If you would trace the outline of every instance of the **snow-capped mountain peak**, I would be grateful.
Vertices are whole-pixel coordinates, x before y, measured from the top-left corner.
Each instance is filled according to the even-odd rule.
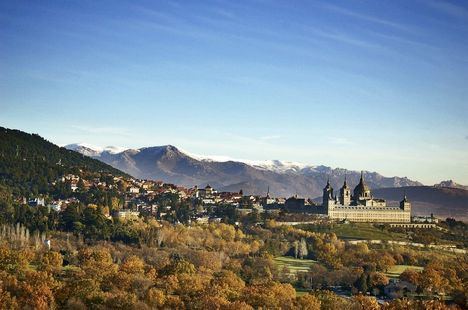
[[[107,152],[113,154],[117,154],[126,151],[127,149],[122,147],[112,146],[108,146],[103,149],[103,152]]]
[[[108,147],[100,149],[86,144],[74,144],[67,147],[100,160],[137,178],[158,180],[189,187],[197,185],[201,186],[208,183],[223,191],[238,191],[242,188],[246,192],[257,194],[264,193],[270,188],[270,193],[284,197],[294,194],[299,194],[305,197],[315,197],[320,195],[326,180],[330,179],[334,186],[340,186],[347,175],[350,184],[357,184],[361,172],[323,166],[314,166],[296,162],[276,160],[245,160],[222,156],[202,156],[189,153],[170,145],[147,147],[136,149],[128,149],[122,152],[117,148]],[[373,188],[420,185],[420,183],[403,178],[395,177],[385,177],[373,172],[365,172],[367,183]]]
[[[201,155],[192,153],[184,150],[179,150],[184,154],[199,161],[208,162],[227,162],[231,161],[244,163],[258,169],[282,173],[298,173],[305,169],[311,170],[317,167],[297,162],[277,160],[257,160],[239,159],[221,155]],[[127,152],[135,154],[142,150],[149,149],[148,146],[140,149],[127,149],[125,148],[112,146],[102,147],[95,146],[87,143],[75,143],[64,146],[65,148],[76,151],[84,155],[92,157],[101,157],[103,153],[116,154]],[[162,147],[151,147],[151,149],[174,148],[173,146],[164,146]]]
[[[122,152],[126,150],[125,148],[112,146],[100,147],[86,143],[72,143],[74,144],[70,144],[63,146],[66,148],[80,153],[87,156],[92,157],[98,157],[102,155],[102,153],[106,152],[112,154],[117,154]]]
[[[246,163],[252,166],[260,169],[272,171],[280,173],[292,173],[290,172],[296,173],[301,171],[305,169],[314,169],[316,166],[308,165],[303,163],[287,161],[275,160],[266,160],[262,161],[246,161]]]
[[[88,144],[89,143],[72,143],[74,144],[69,144],[64,146],[64,148],[78,152],[86,156],[93,157],[98,156],[102,153],[103,149],[103,148]]]
[[[182,151],[184,154],[200,161],[209,162],[226,162],[230,161],[237,162],[241,162],[258,169],[271,171],[279,173],[284,173],[299,172],[306,168],[310,170],[316,168],[316,166],[308,165],[303,163],[287,161],[277,160],[252,160],[232,158],[233,157],[218,155],[200,155],[191,153],[186,151]]]

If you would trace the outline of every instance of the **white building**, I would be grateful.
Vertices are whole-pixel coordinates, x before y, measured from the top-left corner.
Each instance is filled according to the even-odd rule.
[[[400,223],[409,223],[411,220],[411,205],[405,196],[398,206],[387,206],[386,201],[382,199],[377,199],[373,198],[370,189],[365,183],[361,172],[361,176],[359,184],[355,187],[352,195],[345,178],[344,184],[340,190],[340,195],[339,200],[333,193],[333,189],[328,181],[323,191],[323,208],[330,219],[343,220],[347,220],[353,222],[377,222]]]
[[[140,191],[141,190],[137,187],[133,186],[128,189],[129,193],[136,194],[138,194]]]

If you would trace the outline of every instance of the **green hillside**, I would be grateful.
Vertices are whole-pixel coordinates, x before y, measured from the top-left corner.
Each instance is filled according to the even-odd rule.
[[[26,196],[47,193],[50,191],[51,183],[60,177],[70,173],[74,174],[89,173],[108,173],[118,176],[129,176],[124,173],[108,165],[75,152],[59,147],[36,134],[29,134],[18,130],[14,130],[0,127],[0,186],[6,187],[16,195],[22,195]]]

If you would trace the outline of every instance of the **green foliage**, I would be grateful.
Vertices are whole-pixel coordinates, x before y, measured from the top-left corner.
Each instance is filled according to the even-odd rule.
[[[110,173],[114,175],[127,176],[124,173],[101,162],[82,155],[76,152],[59,147],[47,141],[36,134],[28,134],[17,130],[13,130],[0,127],[0,186],[6,186],[11,189],[12,193],[16,196],[22,195],[26,197],[41,194],[48,194],[54,190],[52,183],[64,175],[69,174],[75,174],[79,175],[82,171]]]

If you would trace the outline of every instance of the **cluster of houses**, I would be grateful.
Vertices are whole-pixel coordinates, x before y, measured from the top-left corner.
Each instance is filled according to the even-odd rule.
[[[67,174],[55,182],[68,183],[72,192],[85,191],[93,187],[105,190],[118,190],[122,197],[118,208],[105,216],[123,219],[136,219],[142,214],[151,215],[159,219],[175,219],[175,206],[167,203],[161,204],[159,198],[163,195],[171,195],[176,198],[176,203],[184,203],[190,205],[192,210],[190,221],[202,223],[222,220],[214,215],[217,208],[234,207],[236,212],[242,216],[253,212],[262,213],[291,213],[312,214],[320,218],[328,217],[323,204],[316,204],[311,200],[295,196],[288,198],[274,198],[270,196],[268,190],[265,196],[251,195],[244,194],[242,190],[238,192],[219,192],[208,184],[204,187],[185,188],[160,181],[142,180],[117,176],[108,176],[107,183],[99,177],[85,179],[73,174]],[[63,211],[70,203],[79,202],[77,198],[70,198],[59,200],[46,201],[43,197],[35,197],[29,200],[23,199],[23,203],[27,203],[31,206],[46,206],[58,212]],[[418,223],[437,223],[437,218],[432,217],[414,217],[414,221]]]
[[[57,200],[53,200],[47,203],[46,204],[46,199],[43,197],[38,197],[27,200],[27,199],[23,197],[22,199],[22,203],[33,207],[46,206],[51,209],[55,211],[59,212],[65,209],[71,203],[79,202],[80,201],[76,198],[70,198]]]

